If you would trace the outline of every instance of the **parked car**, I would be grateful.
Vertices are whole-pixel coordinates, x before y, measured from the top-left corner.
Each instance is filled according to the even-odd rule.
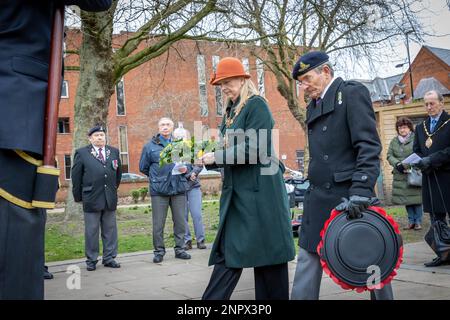
[[[133,173],[123,173],[122,176],[121,182],[135,182],[148,181],[148,177]]]
[[[285,178],[285,183],[289,184],[294,186],[294,192],[295,206],[298,206],[303,203],[305,191],[309,186],[309,181],[306,179],[287,178],[286,180]]]

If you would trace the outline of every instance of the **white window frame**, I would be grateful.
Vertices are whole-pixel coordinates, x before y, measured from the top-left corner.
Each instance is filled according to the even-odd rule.
[[[126,116],[127,112],[126,111],[126,104],[125,87],[124,78],[122,77],[119,82],[115,85],[116,103],[116,115],[119,116]],[[122,83],[123,97],[123,106],[124,114],[119,114],[118,105],[118,99],[119,95],[118,94],[117,87],[120,82]]]
[[[72,163],[72,159],[70,154],[64,154],[64,158],[63,156],[64,162],[64,177],[66,181],[72,180],[71,179],[71,171]],[[69,158],[71,162],[70,163],[70,167],[69,165],[70,171],[69,178],[67,178],[67,169],[66,160],[66,156],[69,156]]]
[[[128,167],[128,174],[130,171],[130,167],[128,141],[128,136],[127,127],[126,125],[122,125],[118,127],[119,153],[121,161],[122,159],[122,155],[126,155]],[[120,128],[125,128],[125,137],[126,151],[125,153],[122,149],[122,145]]]
[[[61,98],[69,98],[69,85],[67,80],[63,80],[63,84],[61,90]],[[67,94],[63,95],[63,88],[65,88],[65,93]]]
[[[220,86],[214,86],[215,94],[215,98],[216,116],[221,117],[223,117],[224,111],[224,100],[222,92]],[[212,63],[213,71],[215,74],[217,67],[218,62],[219,64],[220,58],[221,57],[213,55],[215,56],[212,56]]]
[[[198,82],[199,98],[200,112],[200,116],[203,117],[208,117],[209,112],[208,99],[207,85],[206,80],[206,69],[205,56],[201,54],[197,55],[197,64]],[[204,87],[204,91],[202,90]]]

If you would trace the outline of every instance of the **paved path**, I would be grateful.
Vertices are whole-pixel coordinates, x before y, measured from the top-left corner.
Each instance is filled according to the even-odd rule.
[[[54,273],[55,279],[45,281],[45,293],[46,299],[85,299],[89,300],[102,299],[110,300],[123,299],[153,299],[157,300],[200,299],[213,269],[207,266],[210,249],[204,250],[193,249],[189,251],[193,258],[187,261],[174,258],[174,253],[169,249],[162,264],[156,264],[152,263],[153,255],[152,251],[119,255],[117,259],[123,267],[118,269],[103,268],[100,264],[95,272],[88,272],[85,268],[84,260],[76,260],[48,263],[50,271]],[[393,283],[395,299],[450,299],[450,265],[436,268],[424,268],[423,263],[432,259],[434,254],[424,242],[405,245],[404,261]],[[320,299],[329,300],[368,299],[369,293],[358,294],[352,291],[344,291],[328,277],[324,275],[322,282]],[[252,269],[245,269],[231,299],[254,300],[254,292],[253,273]],[[81,289],[68,290],[66,284],[70,276],[66,271],[68,267],[75,265],[79,267]],[[296,262],[289,262],[290,285],[292,286]]]

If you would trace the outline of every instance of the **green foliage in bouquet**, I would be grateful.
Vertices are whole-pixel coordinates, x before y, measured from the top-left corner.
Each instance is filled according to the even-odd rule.
[[[215,151],[218,145],[218,143],[214,140],[207,140],[196,142],[193,136],[190,140],[186,140],[182,139],[176,140],[170,143],[161,151],[160,156],[160,161],[159,163],[160,167],[175,162],[194,163],[196,158],[198,159],[202,157],[206,153]]]

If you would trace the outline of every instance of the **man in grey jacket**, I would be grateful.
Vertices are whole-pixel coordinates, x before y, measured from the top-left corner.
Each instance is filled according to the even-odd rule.
[[[184,246],[185,224],[184,216],[186,211],[186,193],[189,187],[188,181],[186,175],[188,171],[187,167],[179,169],[181,174],[171,174],[176,164],[168,164],[161,167],[159,164],[161,151],[172,141],[172,134],[174,126],[173,121],[168,118],[161,118],[158,123],[159,133],[152,138],[144,147],[141,155],[140,164],[140,171],[149,177],[152,210],[154,257],[153,262],[158,263],[162,262],[166,251],[164,243],[164,228],[167,216],[168,209],[170,205],[172,214],[175,243],[175,257],[181,259],[189,259],[192,257],[185,250]]]

